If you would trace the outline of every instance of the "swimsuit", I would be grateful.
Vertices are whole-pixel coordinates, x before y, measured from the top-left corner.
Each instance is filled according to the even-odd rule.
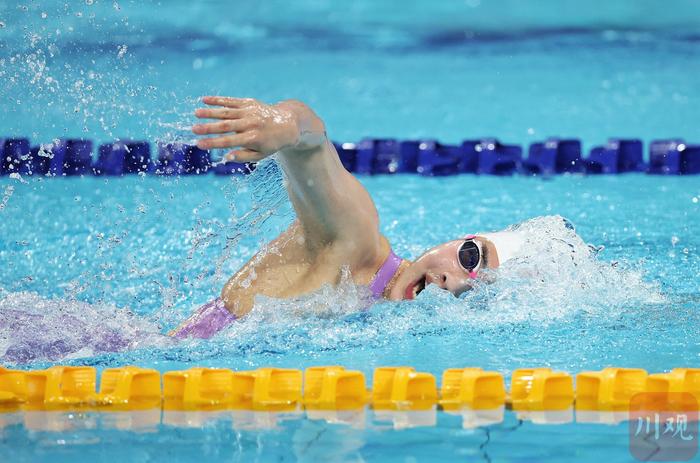
[[[402,261],[403,260],[399,257],[390,249],[389,255],[375,275],[370,283],[369,288],[375,299],[381,298],[384,291],[391,280],[395,275]]]
[[[207,339],[211,337],[218,332],[233,322],[237,317],[226,309],[224,302],[219,296],[216,299],[207,303],[202,306],[189,318],[180,326],[172,336],[178,339],[193,337]]]
[[[178,339],[193,337],[207,339],[214,335],[237,319],[238,317],[227,310],[223,301],[219,296],[216,299],[207,303],[202,306],[175,331],[172,336]],[[395,275],[402,261],[391,249],[389,255],[377,272],[370,283],[369,288],[375,300],[380,299],[388,284]]]

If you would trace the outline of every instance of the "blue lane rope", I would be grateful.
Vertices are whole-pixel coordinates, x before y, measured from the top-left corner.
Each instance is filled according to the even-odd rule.
[[[531,144],[525,159],[521,145],[507,145],[494,138],[464,141],[459,145],[443,144],[434,140],[367,139],[355,143],[334,143],[343,164],[348,171],[368,175],[404,173],[415,173],[426,176],[442,176],[466,173],[485,175],[511,175],[515,174],[548,176],[565,173],[612,174],[631,172],[666,175],[683,175],[700,174],[700,145],[687,144],[681,139],[655,140],[649,146],[648,163],[644,158],[644,146],[640,139],[610,139],[605,145],[593,147],[585,158],[580,140],[552,138]],[[117,141],[100,145],[97,149],[97,157],[93,156],[94,142],[86,139],[62,139],[47,145],[32,146],[29,138],[0,138],[0,176],[15,173],[22,175],[58,176],[88,175],[103,176],[119,176],[132,174],[181,175],[213,173],[220,175],[245,174],[254,170],[254,164],[226,163],[212,163],[211,152],[183,143],[150,143],[146,141]]]

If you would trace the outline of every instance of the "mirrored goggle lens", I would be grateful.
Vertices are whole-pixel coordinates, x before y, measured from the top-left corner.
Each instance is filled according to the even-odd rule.
[[[467,241],[460,247],[458,255],[460,263],[464,268],[470,272],[477,268],[479,264],[481,258],[479,249],[475,242],[471,241]]]

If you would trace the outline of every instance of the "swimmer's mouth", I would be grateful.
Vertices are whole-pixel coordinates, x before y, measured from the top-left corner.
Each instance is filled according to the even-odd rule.
[[[407,287],[405,294],[405,299],[411,300],[415,298],[419,293],[425,289],[426,283],[426,278],[424,275],[422,278]]]

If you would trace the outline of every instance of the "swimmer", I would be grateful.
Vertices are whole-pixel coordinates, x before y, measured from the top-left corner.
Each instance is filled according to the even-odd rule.
[[[473,287],[475,282],[525,249],[526,234],[514,230],[463,236],[431,248],[413,262],[395,255],[386,237],[380,233],[377,210],[369,194],[356,178],[344,168],[334,147],[327,136],[323,121],[305,104],[292,100],[269,105],[254,99],[211,96],[202,99],[208,107],[195,110],[195,117],[214,121],[195,125],[192,130],[195,134],[209,137],[199,139],[197,146],[203,149],[223,148],[231,149],[226,155],[226,160],[238,162],[257,162],[275,153],[287,180],[287,190],[296,214],[296,220],[268,246],[276,252],[259,251],[224,285],[220,297],[202,307],[170,334],[179,338],[193,337],[208,338],[235,320],[244,316],[252,309],[255,295],[283,298],[298,296],[318,289],[325,284],[338,285],[344,267],[348,266],[355,284],[368,286],[374,298],[394,301],[414,299],[426,286],[433,285],[458,296]]]

